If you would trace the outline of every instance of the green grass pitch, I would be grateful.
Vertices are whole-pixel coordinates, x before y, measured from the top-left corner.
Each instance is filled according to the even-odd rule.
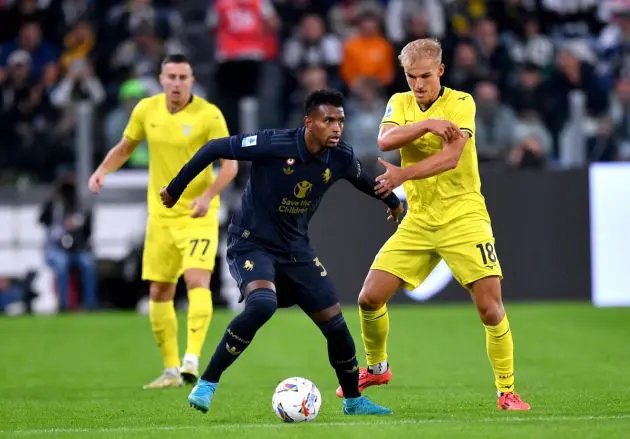
[[[315,326],[296,309],[279,311],[244,354],[224,376],[208,415],[204,415],[188,407],[186,398],[190,388],[144,391],[140,387],[160,373],[161,364],[146,317],[128,313],[104,313],[48,317],[0,318],[0,437],[87,438],[113,437],[128,438],[352,438],[534,438],[630,438],[630,309],[596,309],[587,304],[535,304],[508,306],[516,347],[517,391],[534,406],[528,414],[497,411],[492,376],[486,356],[483,331],[472,305],[391,307],[390,359],[395,378],[387,387],[369,389],[365,394],[395,410],[391,417],[347,417],[341,414],[341,402],[333,395],[336,385],[334,373],[328,365],[324,340]],[[278,382],[290,376],[304,376],[314,381],[322,391],[323,403],[319,417],[312,423],[294,425],[281,423],[270,409],[272,392]],[[204,349],[204,365],[231,316],[227,311],[217,311]],[[357,313],[351,306],[344,309],[357,344],[359,357],[363,361]],[[186,315],[180,314],[180,351],[184,349]]]

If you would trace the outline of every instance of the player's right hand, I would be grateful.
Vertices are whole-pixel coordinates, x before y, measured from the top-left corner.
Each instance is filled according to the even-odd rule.
[[[163,187],[160,191],[160,197],[164,206],[168,208],[171,208],[176,204],[177,200],[170,196],[167,191],[166,187]]]
[[[91,192],[97,194],[99,193],[102,186],[103,186],[105,178],[105,174],[99,171],[95,171],[91,176],[89,179],[88,185]]]
[[[446,120],[429,119],[431,120],[427,120],[427,129],[433,134],[441,137],[449,143],[461,137],[462,134],[458,126]]]

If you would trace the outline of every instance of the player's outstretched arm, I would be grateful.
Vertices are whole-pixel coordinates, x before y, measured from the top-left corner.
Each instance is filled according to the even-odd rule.
[[[170,182],[165,191],[174,202],[170,207],[175,204],[188,185],[194,178],[215,161],[219,159],[228,159],[232,160],[236,158],[232,150],[232,140],[238,136],[231,136],[210,141],[196,152],[196,153]]]
[[[386,122],[381,125],[377,141],[380,150],[385,152],[400,149],[400,148],[429,133],[432,133],[443,138],[447,142],[451,142],[461,137],[460,129],[454,124],[448,121],[431,119],[426,120],[403,125],[398,125]]]
[[[89,188],[94,193],[99,193],[101,187],[103,186],[105,177],[108,173],[113,172],[117,170],[124,165],[140,142],[123,137],[117,145],[110,150],[102,162],[94,172],[89,180]]]

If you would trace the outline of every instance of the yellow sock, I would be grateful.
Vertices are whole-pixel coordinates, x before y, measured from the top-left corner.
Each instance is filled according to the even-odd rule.
[[[389,318],[386,305],[380,309],[375,311],[359,309],[361,324],[362,336],[368,367],[387,360],[387,355],[386,348],[389,329]]]
[[[485,325],[487,351],[495,376],[495,383],[499,392],[514,392],[514,371],[513,340],[507,316],[507,314],[498,325],[494,326]]]
[[[173,301],[157,302],[150,300],[149,314],[152,330],[162,356],[165,368],[179,368],[180,364],[177,334],[177,320]]]
[[[212,316],[213,307],[211,291],[206,288],[195,288],[188,291],[188,298],[189,302],[188,311],[188,327],[187,346],[186,353],[195,355],[199,358],[205,339]]]

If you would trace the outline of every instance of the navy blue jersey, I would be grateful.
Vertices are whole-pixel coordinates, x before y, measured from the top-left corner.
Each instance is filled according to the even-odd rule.
[[[198,151],[194,157],[184,166],[168,186],[167,191],[171,197],[178,199],[190,181],[214,161],[221,158],[252,162],[251,173],[242,198],[241,207],[232,219],[228,230],[232,234],[254,239],[275,252],[299,253],[309,246],[308,225],[326,191],[338,180],[346,179],[362,191],[374,197],[374,180],[365,174],[359,161],[355,158],[352,148],[342,141],[336,147],[326,149],[319,155],[315,156],[308,151],[304,138],[304,128],[280,130],[264,130],[252,135],[238,135],[212,141]],[[391,209],[399,206],[399,199],[392,194],[383,200]]]

